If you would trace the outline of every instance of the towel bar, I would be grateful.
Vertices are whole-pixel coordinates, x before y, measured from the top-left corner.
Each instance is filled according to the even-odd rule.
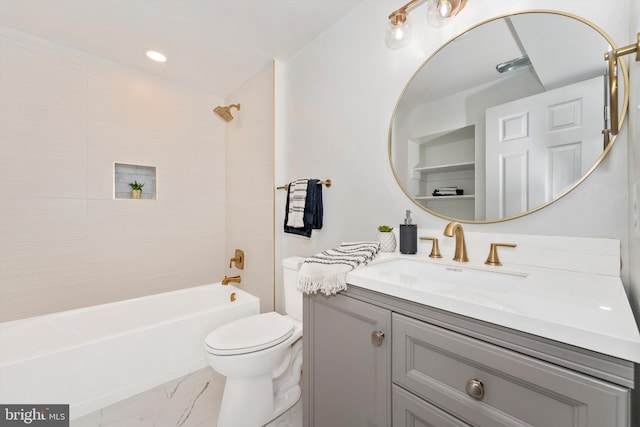
[[[331,187],[332,183],[331,179],[328,179],[324,180],[318,182],[320,183],[317,184],[324,185],[327,187]],[[286,184],[282,186],[279,186],[275,189],[282,190],[280,189],[287,190],[288,190],[289,184]]]

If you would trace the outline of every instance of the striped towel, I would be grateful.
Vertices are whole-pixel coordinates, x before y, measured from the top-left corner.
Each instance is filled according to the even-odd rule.
[[[308,179],[300,179],[291,183],[290,186],[293,186],[289,190],[289,206],[287,226],[295,228],[304,228],[304,214],[306,202]]]
[[[364,266],[370,262],[378,253],[380,246],[379,242],[347,242],[334,249],[324,251],[306,259],[298,272],[298,290],[308,294],[313,294],[320,292],[326,295],[334,295],[338,292],[347,289],[346,274],[355,268]]]

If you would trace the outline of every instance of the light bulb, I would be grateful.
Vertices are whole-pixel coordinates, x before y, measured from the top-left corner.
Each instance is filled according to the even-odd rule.
[[[437,7],[437,12],[440,17],[445,17],[449,16],[452,11],[452,6],[450,2],[448,1],[440,1]]]
[[[430,24],[435,27],[440,27],[450,22],[454,16],[456,16],[462,9],[465,3],[461,0],[428,0],[427,5],[427,19]]]
[[[400,49],[407,45],[411,37],[411,25],[408,16],[406,16],[402,19],[397,20],[395,24],[390,20],[386,30],[385,41],[387,47],[392,50]]]

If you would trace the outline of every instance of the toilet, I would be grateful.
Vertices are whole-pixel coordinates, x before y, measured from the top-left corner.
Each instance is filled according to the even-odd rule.
[[[286,316],[272,311],[247,317],[230,322],[214,330],[206,337],[205,346],[209,363],[214,370],[227,377],[218,419],[217,427],[257,427],[262,426],[278,416],[295,404],[301,395],[300,380],[302,365],[302,293],[297,290],[297,271],[305,259],[301,257],[293,257],[282,260],[285,308]]]

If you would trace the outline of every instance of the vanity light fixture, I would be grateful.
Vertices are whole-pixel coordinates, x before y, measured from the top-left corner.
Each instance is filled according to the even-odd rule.
[[[147,50],[146,53],[147,57],[155,61],[160,62],[166,62],[167,59],[165,55],[159,52],[151,50]]]
[[[392,50],[400,49],[407,45],[411,36],[411,26],[408,14],[408,9],[413,7],[423,0],[412,0],[400,8],[392,12],[388,17],[389,21],[385,35],[385,42],[388,48]]]
[[[388,17],[389,21],[385,35],[385,42],[388,48],[392,50],[397,50],[407,45],[411,36],[411,26],[409,18],[408,11],[425,0],[412,0],[400,8],[392,12]],[[467,0],[427,0],[427,20],[432,26],[437,27],[443,26],[449,22],[465,7]]]

